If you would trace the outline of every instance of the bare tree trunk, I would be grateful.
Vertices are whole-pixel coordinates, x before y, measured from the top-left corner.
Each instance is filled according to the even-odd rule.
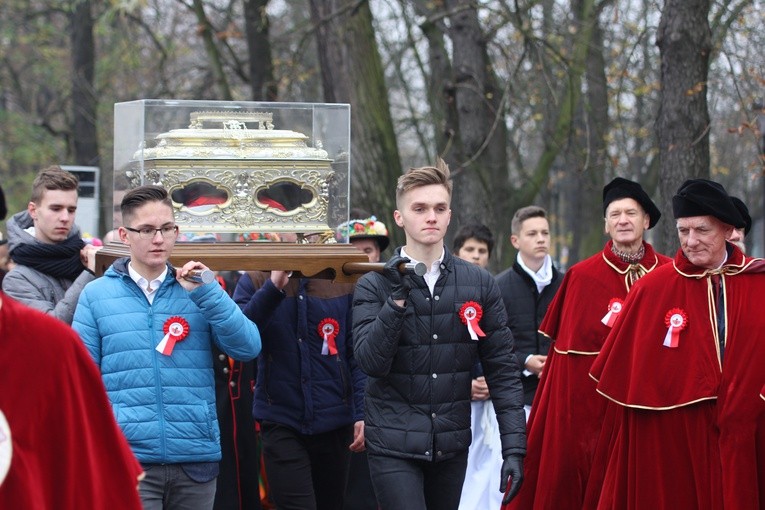
[[[200,29],[200,34],[203,40],[206,53],[208,57],[214,80],[219,90],[219,95],[216,99],[229,100],[233,100],[233,97],[224,68],[222,57],[214,41],[214,29],[205,13],[203,0],[193,0],[193,10],[197,18]]]
[[[661,221],[657,227],[661,234],[655,241],[660,252],[673,254],[679,246],[672,216],[671,198],[686,178],[708,177],[710,169],[709,140],[709,130],[710,124],[707,101],[707,80],[711,47],[711,35],[708,20],[710,5],[709,0],[666,0],[657,34],[657,42],[661,56],[661,83],[660,108],[655,126],[659,146],[660,168],[661,209],[668,221]]]
[[[458,161],[463,161],[465,157],[459,132],[459,124],[456,106],[456,94],[451,61],[447,50],[444,34],[444,27],[428,18],[442,15],[442,11],[427,11],[433,3],[417,1],[413,3],[418,14],[426,17],[426,21],[419,26],[428,42],[428,58],[427,95],[430,114],[434,131],[437,154],[453,166]]]
[[[273,66],[269,36],[269,21],[266,11],[268,0],[244,0],[245,26],[249,58],[249,72],[253,101],[276,101],[278,97],[278,88],[273,75]]]
[[[97,166],[99,162],[96,122],[97,116],[97,99],[94,87],[95,46],[93,34],[94,21],[92,17],[90,0],[80,0],[74,4],[70,16],[70,38],[72,49],[71,57],[72,62],[73,148],[75,164]]]
[[[572,35],[564,85],[559,99],[549,101],[556,107],[547,112],[550,119],[544,141],[544,149],[531,176],[516,193],[528,205],[548,181],[553,166],[560,169],[555,183],[557,195],[553,197],[556,207],[551,213],[551,231],[559,246],[558,259],[567,266],[572,265],[599,243],[590,239],[582,246],[582,237],[586,235],[601,239],[602,214],[598,186],[602,189],[602,163],[598,161],[605,156],[604,137],[608,122],[601,117],[607,114],[602,81],[603,69],[597,70],[602,64],[602,43],[596,35],[598,14],[594,0],[571,0],[571,7],[575,14],[577,29]],[[588,89],[583,98],[585,83]],[[604,126],[593,126],[602,121]]]
[[[395,208],[395,188],[397,179],[401,174],[401,166],[388,99],[383,70],[374,35],[371,12],[367,2],[358,3],[350,0],[310,0],[312,19],[316,27],[317,41],[325,101],[351,103],[354,107],[351,112],[352,145],[351,150],[352,160],[351,193],[352,205],[365,209],[391,224],[392,212]],[[403,236],[398,230],[391,228],[390,232],[396,242],[401,242]]]
[[[454,188],[452,204],[452,223],[453,229],[463,224],[476,222],[485,224],[494,232],[505,232],[509,219],[501,214],[503,202],[511,195],[507,175],[507,131],[505,121],[503,92],[498,86],[487,51],[486,41],[478,17],[477,5],[468,0],[447,0],[445,4],[450,13],[448,34],[452,42],[454,95],[459,125],[458,133],[465,158],[452,165]],[[499,251],[508,236],[502,235],[497,238]]]
[[[580,176],[581,185],[579,194],[582,205],[576,221],[580,226],[578,250],[573,253],[579,261],[588,257],[602,248],[604,236],[603,229],[591,227],[595,225],[603,225],[602,190],[608,162],[607,143],[606,139],[609,133],[608,94],[605,68],[606,64],[603,54],[603,34],[596,16],[593,20],[593,33],[586,64],[586,105],[584,109],[586,130],[584,134],[587,145],[583,157],[583,170]]]
[[[97,130],[97,117],[98,101],[94,81],[96,52],[93,32],[94,24],[91,0],[82,0],[75,2],[69,16],[72,72],[72,132],[74,164],[79,165],[101,167]],[[103,233],[112,228],[112,207],[105,205],[107,201],[103,200],[98,205],[100,213],[97,230]],[[99,180],[96,184],[102,197],[111,197],[112,191],[111,170],[101,169]],[[92,232],[93,236],[99,232]]]

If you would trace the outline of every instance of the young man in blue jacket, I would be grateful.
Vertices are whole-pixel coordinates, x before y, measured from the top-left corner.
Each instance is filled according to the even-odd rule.
[[[166,191],[158,186],[143,186],[129,191],[121,202],[123,226],[119,228],[119,239],[129,247],[131,257],[117,260],[102,277],[87,285],[80,296],[73,324],[100,370],[118,422],[146,473],[139,490],[145,510],[168,508],[212,509],[220,457],[220,433],[216,412],[212,351],[213,343],[234,359],[249,360],[258,355],[261,345],[258,330],[243,314],[217,282],[203,284],[185,279],[194,270],[207,269],[201,262],[190,261],[178,270],[167,264],[178,234],[171,202]]]

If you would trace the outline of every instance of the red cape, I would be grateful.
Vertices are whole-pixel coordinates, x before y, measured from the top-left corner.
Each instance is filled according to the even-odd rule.
[[[0,485],[0,508],[32,510],[53,508],[66,510],[95,509],[141,509],[137,486],[143,470],[133,455],[114,418],[99,372],[76,333],[63,322],[19,304],[0,294],[0,409],[8,421],[10,433],[0,434],[11,439],[12,451],[9,474]]]
[[[568,271],[540,326],[540,331],[554,340],[533,404],[528,424],[527,454],[524,464],[524,481],[519,493],[505,509],[581,509],[596,447],[606,410],[607,401],[596,394],[594,381],[587,374],[610,329],[602,322],[612,299],[624,299],[628,291],[628,271],[630,266],[620,260],[612,253],[610,240],[601,252],[571,267]],[[645,255],[638,265],[647,272],[672,260],[657,253],[645,242]]]
[[[712,271],[693,266],[679,250],[672,266],[662,267],[637,283],[626,300],[624,310],[591,370],[599,392],[620,406],[622,415],[610,447],[599,508],[687,508],[732,509],[765,507],[765,406],[760,398],[765,364],[765,315],[759,309],[759,292],[765,282],[761,260],[747,258],[735,248],[722,270]],[[721,366],[718,350],[714,300],[711,290],[710,274],[722,272],[726,320],[724,362]],[[677,347],[663,346],[668,329],[664,318],[670,309],[680,309],[687,315],[687,325],[680,333]]]
[[[614,255],[611,249],[612,241],[609,241],[601,252],[571,267],[565,274],[562,284],[550,305],[539,330],[555,341],[554,348],[559,352],[597,355],[611,328],[600,322],[609,311],[609,304],[612,299],[624,299],[629,289],[627,274],[631,266],[623,262]],[[650,244],[645,243],[645,254],[639,265],[642,271],[649,272],[661,265],[670,262],[670,258],[655,252]]]

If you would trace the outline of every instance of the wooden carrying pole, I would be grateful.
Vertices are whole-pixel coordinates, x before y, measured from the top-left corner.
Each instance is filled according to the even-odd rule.
[[[385,265],[381,263],[369,263],[366,255],[350,244],[297,244],[266,242],[262,243],[176,243],[169,261],[173,266],[180,267],[190,260],[200,261],[212,270],[255,271],[271,271],[275,270],[292,271],[294,277],[322,278],[347,283],[354,282],[363,274],[369,271],[381,271]],[[116,259],[129,256],[129,250],[126,245],[119,243],[109,243],[96,254],[96,274],[101,275]]]

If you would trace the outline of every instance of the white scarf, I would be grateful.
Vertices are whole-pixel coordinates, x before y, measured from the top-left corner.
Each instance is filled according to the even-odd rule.
[[[551,259],[550,254],[546,255],[543,263],[538,272],[535,272],[526,266],[523,261],[520,252],[517,254],[517,261],[520,266],[534,281],[537,287],[538,293],[542,293],[543,289],[550,284],[553,276]]]

